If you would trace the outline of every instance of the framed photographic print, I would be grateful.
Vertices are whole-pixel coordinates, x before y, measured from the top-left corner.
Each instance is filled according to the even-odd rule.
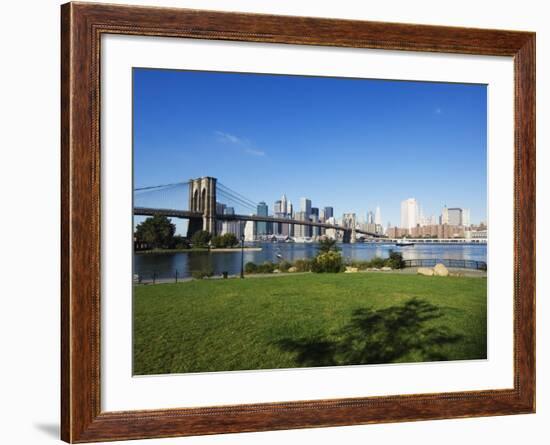
[[[535,411],[535,37],[534,33],[115,5],[70,3],[62,5],[62,439],[70,443],[432,419],[531,413]]]

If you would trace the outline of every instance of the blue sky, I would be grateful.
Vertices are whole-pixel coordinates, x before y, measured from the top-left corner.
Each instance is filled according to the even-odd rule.
[[[470,208],[473,224],[486,219],[486,101],[486,86],[482,85],[228,73],[146,69],[134,69],[134,182],[137,187],[184,181],[194,177],[212,176],[255,202],[266,201],[272,213],[274,203],[284,192],[297,208],[300,196],[310,198],[314,207],[333,206],[338,217],[344,212],[355,212],[360,216],[379,205],[384,224],[399,225],[400,201],[414,196],[421,204],[425,214],[439,216],[442,206]]]

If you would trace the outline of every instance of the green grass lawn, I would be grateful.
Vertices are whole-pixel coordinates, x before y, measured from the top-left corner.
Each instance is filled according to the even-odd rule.
[[[486,278],[434,277],[393,274],[358,273],[354,274],[311,274],[228,280],[198,280],[175,284],[134,286],[134,375],[344,365],[356,364],[476,359],[486,359]]]

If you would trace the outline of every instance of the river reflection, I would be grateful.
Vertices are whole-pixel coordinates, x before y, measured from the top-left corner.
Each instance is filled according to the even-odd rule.
[[[152,254],[134,254],[134,273],[144,277],[154,275],[159,278],[175,278],[176,270],[179,278],[191,277],[191,271],[211,268],[217,276],[227,271],[230,275],[240,274],[241,264],[241,250],[233,252],[221,252],[217,253],[199,252],[187,252]],[[402,253],[404,259],[451,259],[487,261],[487,245],[424,245],[420,244],[406,247],[397,247],[393,245],[361,244],[340,244],[341,252],[345,259],[368,260],[377,257],[387,258],[391,249]],[[313,258],[317,252],[317,244],[287,243],[257,243],[253,246],[262,247],[262,251],[244,251],[244,263],[251,261],[258,264],[267,261],[277,262],[281,258],[288,261],[292,261],[302,258]]]

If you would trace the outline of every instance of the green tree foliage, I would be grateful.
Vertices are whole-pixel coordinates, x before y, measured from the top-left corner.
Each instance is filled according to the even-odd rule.
[[[326,238],[319,241],[318,250],[319,248],[319,253],[336,252],[340,250],[336,244],[336,240],[328,238]]]
[[[153,248],[168,248],[172,246],[175,230],[175,225],[171,223],[171,220],[165,216],[158,215],[154,215],[137,225],[135,235],[138,242],[143,242],[148,244]]]
[[[180,235],[175,235],[173,238],[171,247],[175,249],[186,249],[190,248],[190,244],[188,239]]]
[[[236,246],[239,242],[237,238],[234,234],[230,233],[226,233],[226,234],[219,236],[214,236],[212,239],[212,246],[216,248],[230,248]]]
[[[329,251],[330,252],[321,253],[316,256],[312,264],[312,271],[318,273],[335,273],[342,272],[345,268],[342,256],[339,252]]]
[[[405,264],[402,254],[400,252],[396,252],[392,250],[390,250],[389,255],[389,257],[386,261],[387,266],[391,267],[393,269],[400,269],[404,268]]]
[[[211,239],[211,235],[209,232],[201,230],[194,233],[191,238],[191,242],[194,248],[195,247],[208,247],[208,244]]]

